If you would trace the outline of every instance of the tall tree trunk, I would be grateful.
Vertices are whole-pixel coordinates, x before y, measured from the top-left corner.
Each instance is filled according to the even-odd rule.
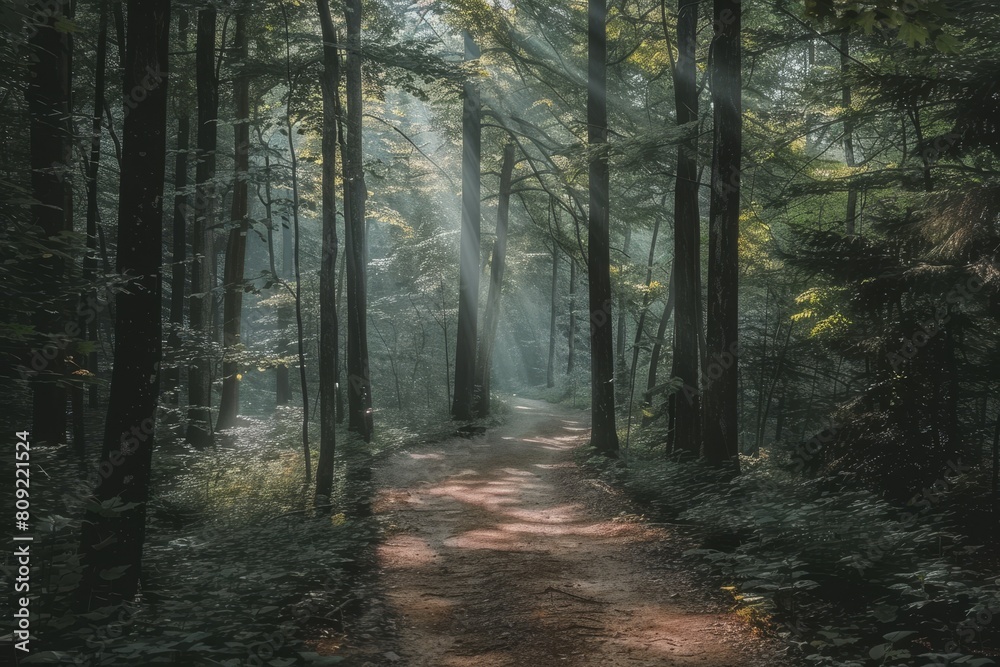
[[[466,80],[464,87],[462,126],[463,146],[462,169],[462,222],[460,240],[460,276],[453,415],[458,420],[469,420],[472,416],[478,312],[481,211],[481,108],[478,84]],[[464,38],[465,61],[473,61],[480,57],[479,47],[466,32]]]
[[[550,293],[550,326],[548,352],[547,375],[547,387],[551,388],[555,386],[556,329],[558,300],[558,281],[559,249],[553,240],[552,257],[552,273]]]
[[[198,107],[196,187],[191,249],[192,256],[189,304],[189,323],[194,343],[200,347],[189,365],[188,380],[189,407],[186,439],[196,446],[207,446],[211,441],[211,409],[210,359],[206,351],[208,345],[211,313],[212,255],[210,239],[216,207],[215,176],[216,164],[218,103],[218,81],[215,75],[216,18],[218,13],[212,5],[198,11],[196,53],[196,78]]]
[[[570,375],[574,372],[575,364],[576,313],[575,309],[576,303],[576,288],[577,274],[575,258],[569,256],[570,270],[569,301],[569,322],[567,335],[568,349],[568,357],[567,361],[566,374]]]
[[[67,177],[71,169],[70,80],[70,49],[69,32],[55,28],[59,22],[68,18],[70,3],[66,0],[37,3],[39,15],[47,17],[44,24],[39,24],[29,41],[31,60],[25,96],[28,106],[31,179],[32,194],[36,203],[31,207],[32,220],[50,239],[72,228],[72,191]],[[33,379],[32,420],[32,437],[37,442],[61,443],[66,441],[67,397],[65,386],[66,365],[65,352],[59,351]],[[48,257],[39,261],[37,282],[44,287],[38,301],[49,304],[35,316],[36,330],[43,335],[65,335],[68,308],[59,295],[66,265],[59,253],[48,253]],[[36,351],[32,357],[42,354]]]
[[[475,382],[476,401],[475,412],[480,417],[487,417],[490,412],[490,401],[492,361],[499,321],[502,284],[505,266],[512,174],[514,165],[515,149],[514,143],[504,145],[500,182],[496,232],[496,237],[493,248],[491,266],[491,275],[482,335],[479,346]]]
[[[365,442],[371,441],[373,429],[372,403],[367,334],[366,224],[365,203],[367,193],[363,168],[362,36],[361,32],[362,6],[361,0],[347,0],[345,7],[347,30],[346,88],[347,114],[347,129],[344,179],[348,194],[349,204],[346,208],[345,240],[346,246],[348,338],[347,346],[348,396],[348,428],[360,435]]]
[[[336,264],[338,249],[335,194],[337,151],[337,122],[335,98],[339,93],[337,86],[340,62],[336,44],[337,40],[328,0],[317,0],[323,40],[323,75],[321,81],[323,101],[322,154],[322,187],[323,225],[320,277],[320,450],[316,476],[316,504],[326,504],[332,492],[336,443],[336,391],[339,341],[336,292]]]
[[[106,0],[102,0],[100,7],[100,17],[95,64],[95,79],[93,109],[91,120],[91,149],[87,167],[87,204],[86,239],[87,253],[84,260],[84,280],[92,283],[96,278],[97,257],[98,179],[101,154],[102,118],[104,112],[109,13]],[[98,319],[96,315],[89,320],[86,337],[94,346],[88,357],[86,365],[87,370],[96,375],[98,371],[97,341],[98,337]],[[98,383],[92,383],[89,388],[89,407],[93,409],[98,408]],[[91,295],[96,301],[97,294],[95,290]]]
[[[289,356],[292,352],[287,330],[291,322],[291,307],[283,302],[277,308],[278,347],[282,355]],[[283,221],[281,227],[282,249],[282,268],[281,277],[286,281],[291,279],[294,275],[291,230],[287,222]],[[291,399],[291,389],[289,368],[287,364],[281,364],[276,369],[276,405],[287,405]]]
[[[302,418],[301,429],[306,485],[310,482],[312,477],[311,462],[311,450],[309,442],[309,402],[305,352],[304,329],[302,306],[301,231],[299,212],[299,198],[297,158],[292,110],[294,80],[292,75],[291,60],[291,43],[286,4],[282,4],[281,9],[283,18],[285,38],[285,82],[287,90],[284,119],[284,132],[288,142],[292,191],[292,200],[291,205],[294,240],[294,254],[295,287],[294,291],[300,387],[302,396]]]
[[[645,280],[645,290],[641,309],[637,323],[633,344],[631,365],[629,371],[629,419],[631,419],[632,411],[632,403],[634,395],[635,377],[637,372],[639,355],[645,332],[645,324],[648,312],[650,299],[649,294],[652,283],[656,247],[661,220],[657,217],[653,230],[647,264],[647,268]]]
[[[81,607],[88,609],[133,600],[140,578],[158,391],[161,354],[161,259],[163,195],[166,160],[167,95],[169,0],[129,0],[125,81],[128,91],[141,84],[148,71],[162,72],[164,80],[156,86],[147,86],[147,96],[124,119],[122,165],[119,198],[117,271],[131,286],[117,295],[116,344],[101,469],[111,469],[95,489],[93,499],[97,503],[118,502],[117,510],[111,513],[89,511],[83,525],[81,548],[85,573],[81,585]],[[112,567],[125,569],[118,577],[105,576]]]
[[[592,417],[591,445],[597,452],[616,457],[619,446],[615,418],[614,361],[612,315],[612,296],[610,276],[609,193],[610,175],[607,142],[608,135],[607,104],[607,11],[606,0],[588,0],[588,96],[587,105],[588,143],[592,151],[589,166],[588,274],[591,343]]]
[[[702,326],[699,314],[700,288],[700,216],[698,198],[699,185],[697,131],[699,96],[696,78],[696,61],[698,6],[697,0],[680,0],[677,27],[678,58],[674,71],[675,101],[677,124],[687,136],[678,146],[674,209],[675,220],[673,290],[675,305],[672,375],[683,383],[670,402],[673,427],[670,432],[670,448],[699,455],[701,441],[701,389],[699,385],[699,330]]]
[[[623,258],[619,266],[619,281],[621,285],[619,292],[619,303],[617,309],[617,332],[615,342],[615,352],[616,366],[615,383],[617,391],[617,398],[621,403],[626,401],[630,384],[628,367],[626,362],[627,314],[624,277],[629,257],[629,250],[631,243],[632,230],[630,225],[626,223],[623,246]]]
[[[672,265],[668,288],[668,298],[660,318],[655,341],[652,347],[647,378],[647,384],[643,402],[643,416],[642,425],[647,426],[653,421],[655,414],[653,410],[653,396],[656,385],[660,358],[668,325],[675,307],[676,293],[675,269]]]
[[[223,339],[224,351],[222,394],[220,399],[217,429],[222,430],[234,427],[239,411],[239,367],[233,357],[238,353],[234,349],[240,345],[245,274],[246,242],[249,227],[248,208],[248,187],[250,127],[249,76],[246,72],[248,52],[247,11],[241,7],[236,15],[233,54],[233,62],[239,68],[234,81],[234,101],[236,120],[234,127],[235,180],[232,199],[230,228],[225,256],[224,278]]]
[[[847,78],[851,61],[849,32],[845,30],[841,36],[840,48],[842,85],[842,104],[845,113],[843,145],[846,165],[853,171],[857,164],[854,146],[854,121],[850,118],[852,101],[852,90]],[[849,236],[855,235],[856,222],[858,215],[858,190],[853,184],[848,186],[848,195],[846,217],[845,233]]]
[[[708,286],[709,301],[706,342],[710,383],[705,396],[704,456],[713,466],[734,461],[738,467],[738,317],[740,182],[742,133],[741,66],[741,0],[714,0],[715,25],[719,27],[714,43],[711,71],[714,114],[712,185],[711,192]]]

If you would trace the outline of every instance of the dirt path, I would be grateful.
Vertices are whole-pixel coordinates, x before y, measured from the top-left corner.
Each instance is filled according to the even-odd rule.
[[[506,427],[471,440],[456,439],[435,447],[401,454],[380,472],[382,493],[376,509],[397,528],[378,549],[379,581],[389,618],[397,620],[394,647],[384,660],[414,667],[478,667],[570,665],[735,667],[778,662],[761,655],[767,648],[730,617],[669,558],[657,558],[670,544],[670,535],[622,516],[622,499],[579,475],[571,451],[588,437],[585,413],[516,398]]]

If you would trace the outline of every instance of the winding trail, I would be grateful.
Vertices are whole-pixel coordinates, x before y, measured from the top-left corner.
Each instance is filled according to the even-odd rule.
[[[589,436],[585,413],[526,399],[515,399],[506,426],[470,440],[457,438],[437,446],[401,453],[377,474],[381,492],[376,508],[394,528],[377,550],[381,596],[397,628],[390,652],[382,641],[376,652],[367,652],[369,663],[408,665],[412,667],[601,666],[680,666],[729,667],[777,664],[775,656],[764,655],[774,647],[758,639],[720,608],[719,598],[693,582],[672,550],[682,549],[668,531],[639,522],[620,495],[579,474],[571,452]]]

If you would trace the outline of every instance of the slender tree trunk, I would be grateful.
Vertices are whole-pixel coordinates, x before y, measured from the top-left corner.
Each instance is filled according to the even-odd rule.
[[[102,118],[104,110],[109,13],[106,0],[102,0],[100,7],[100,19],[95,64],[95,81],[93,111],[91,119],[91,147],[90,156],[87,166],[87,238],[86,242],[87,252],[84,261],[84,280],[92,283],[96,278],[97,256],[97,222],[99,213],[98,202],[98,178],[101,154]],[[98,371],[98,360],[96,343],[98,339],[98,319],[95,314],[87,324],[87,339],[95,346],[89,354],[86,365],[87,370],[96,375]],[[95,410],[98,406],[98,383],[92,383],[89,388],[89,407]],[[97,294],[94,290],[90,295],[96,300]]]
[[[646,390],[644,394],[643,405],[643,416],[642,425],[647,426],[653,421],[655,414],[653,410],[653,396],[656,385],[660,358],[668,325],[675,307],[676,289],[675,270],[672,266],[670,281],[668,288],[668,298],[661,315],[655,340],[651,351]]]
[[[363,169],[362,35],[361,30],[362,8],[361,0],[347,0],[345,7],[347,30],[346,87],[347,113],[347,145],[344,176],[345,186],[348,191],[347,221],[345,227],[345,241],[347,249],[347,293],[348,337],[347,363],[348,377],[348,428],[360,435],[365,442],[370,442],[373,431],[373,421],[367,333],[366,225],[365,204],[367,193]]]
[[[37,3],[39,15],[47,17],[44,23],[40,23],[29,41],[31,60],[25,96],[28,106],[31,179],[32,194],[35,201],[31,208],[32,220],[50,239],[72,229],[72,190],[67,176],[71,169],[72,132],[70,122],[70,33],[55,28],[59,22],[69,18],[70,3],[66,0]],[[32,421],[32,439],[38,442],[61,443],[66,441],[67,397],[65,388],[66,360],[64,351],[58,351],[33,378]],[[58,294],[67,267],[58,253],[48,253],[48,257],[39,261],[37,273],[38,284],[44,286],[39,301],[50,300],[51,306],[40,308],[35,317],[36,330],[42,334],[65,336],[69,309]],[[42,356],[42,344],[32,353],[32,360]],[[49,312],[54,304],[60,312]]]
[[[282,270],[281,277],[286,281],[292,279],[294,274],[293,251],[293,246],[291,230],[287,222],[283,221],[281,226],[282,244]],[[278,346],[282,355],[289,356],[292,352],[292,346],[287,334],[287,329],[291,322],[291,309],[289,305],[282,303],[277,308]],[[287,405],[291,399],[291,389],[289,368],[287,364],[281,364],[276,369],[276,405]]]
[[[323,75],[321,81],[323,101],[322,154],[322,185],[323,227],[320,275],[320,450],[316,476],[316,504],[327,504],[333,488],[334,461],[336,446],[336,391],[339,339],[336,292],[336,264],[338,249],[335,196],[337,152],[337,122],[335,98],[339,93],[337,86],[340,62],[336,44],[337,40],[328,0],[317,0],[323,40]]]
[[[857,165],[853,139],[854,129],[854,121],[850,118],[852,101],[852,89],[847,80],[850,66],[850,40],[849,33],[845,30],[841,36],[840,48],[841,52],[841,74],[844,80],[842,86],[842,105],[845,111],[843,146],[846,165],[853,170]],[[858,214],[858,191],[854,185],[849,185],[848,192],[845,232],[848,236],[854,236]]]
[[[742,133],[741,68],[741,0],[714,0],[715,25],[720,28],[715,38],[711,71],[714,114],[712,185],[711,192],[707,343],[711,383],[706,392],[705,411],[704,455],[711,464],[738,463],[738,317],[740,182]]]
[[[191,241],[192,256],[189,304],[189,323],[194,343],[200,347],[191,362],[188,374],[188,423],[186,437],[189,442],[200,447],[208,445],[211,441],[211,409],[210,360],[206,351],[209,341],[211,306],[211,267],[213,255],[210,240],[216,205],[215,178],[216,164],[218,102],[218,82],[215,75],[216,9],[212,6],[198,11],[196,54],[196,77],[198,104],[197,150],[195,212]]]
[[[647,264],[645,283],[646,290],[643,297],[642,307],[639,315],[634,338],[631,363],[629,373],[629,420],[632,413],[631,407],[634,395],[635,378],[638,366],[639,355],[645,333],[645,322],[647,317],[649,305],[649,291],[652,281],[656,247],[661,220],[657,217],[653,230]]]
[[[478,313],[481,209],[481,110],[478,84],[467,80],[464,86],[463,117],[462,198],[462,222],[460,244],[460,276],[453,415],[458,421],[472,418]],[[465,61],[473,61],[480,57],[479,47],[467,32],[464,36]]]
[[[496,237],[493,248],[491,266],[491,275],[482,335],[478,352],[475,382],[476,400],[475,412],[480,417],[487,417],[490,412],[490,402],[492,359],[495,345],[500,313],[500,303],[505,266],[512,174],[514,165],[515,149],[514,144],[508,144],[504,146],[499,191],[499,196],[496,231]]]
[[[592,425],[591,446],[599,453],[615,457],[619,448],[615,417],[613,329],[611,325],[612,295],[610,276],[609,186],[610,176],[607,146],[608,130],[607,107],[607,11],[606,0],[588,0],[588,99],[587,103],[588,143],[592,151],[589,166],[588,284],[591,333]]]
[[[311,451],[309,443],[309,402],[305,352],[304,329],[302,306],[301,241],[301,230],[299,214],[299,196],[297,162],[297,155],[294,138],[294,127],[292,113],[293,90],[294,82],[291,65],[291,43],[286,5],[282,4],[281,9],[284,23],[286,80],[287,93],[284,118],[284,128],[288,143],[292,191],[292,200],[291,204],[294,241],[294,257],[295,287],[294,291],[299,373],[303,412],[301,430],[306,485],[312,480],[311,459]]]
[[[569,322],[567,335],[568,351],[566,374],[570,375],[574,372],[575,366],[576,313],[575,309],[576,305],[576,290],[577,274],[575,258],[569,256],[570,270],[569,301]]]
[[[231,218],[225,257],[224,278],[223,336],[224,352],[222,393],[220,399],[217,429],[222,430],[234,427],[239,411],[239,367],[234,358],[241,341],[242,312],[245,276],[246,241],[249,228],[248,207],[248,195],[250,127],[249,76],[246,72],[248,52],[247,11],[241,7],[236,15],[233,54],[233,62],[239,68],[234,81],[234,102],[236,118],[234,125],[235,176],[231,208]]]
[[[699,384],[699,333],[702,326],[700,314],[700,215],[698,197],[699,186],[697,125],[699,113],[696,61],[698,6],[697,0],[680,0],[677,27],[678,58],[674,71],[675,100],[677,124],[687,136],[678,146],[674,207],[675,223],[674,246],[674,262],[672,286],[675,303],[675,326],[673,343],[672,376],[681,380],[682,386],[670,401],[671,417],[674,427],[669,431],[670,449],[699,455],[701,445],[701,388]]]
[[[336,423],[340,424],[343,423],[346,413],[344,402],[344,393],[341,389],[341,373],[344,362],[343,355],[338,355],[338,362],[335,370],[336,406]],[[343,292],[345,281],[345,273],[346,261],[341,261],[339,265],[339,275],[337,280],[336,293],[336,307],[338,315],[338,323],[342,319],[341,312],[341,305],[343,302]],[[338,121],[338,137],[342,130],[342,123]],[[339,92],[338,96],[335,100],[335,104],[339,104],[336,100],[339,99]],[[338,325],[338,335],[339,337],[339,323]],[[338,337],[338,346],[340,344]]]
[[[128,27],[125,81],[128,91],[141,84],[148,71],[161,72],[163,80],[148,88],[146,98],[125,116],[119,206],[117,273],[129,279],[130,287],[117,295],[116,345],[101,468],[111,470],[94,491],[95,503],[118,502],[118,508],[112,514],[89,511],[83,525],[81,548],[85,573],[81,585],[81,607],[88,609],[133,600],[140,578],[159,381],[159,365],[161,358],[161,259],[163,196],[166,154],[169,0],[128,0]],[[118,577],[105,576],[113,568],[123,568]]]
[[[552,274],[550,294],[550,330],[548,352],[547,377],[547,387],[551,388],[555,386],[556,329],[558,297],[558,281],[559,249],[553,241],[552,258]]]
[[[632,231],[631,226],[626,223],[623,247],[623,259],[619,266],[619,280],[623,287],[619,291],[619,304],[617,308],[617,333],[615,342],[616,360],[616,368],[615,383],[617,390],[617,399],[622,402],[627,400],[628,389],[630,385],[628,368],[626,360],[627,312],[624,284],[623,280],[628,262]]]

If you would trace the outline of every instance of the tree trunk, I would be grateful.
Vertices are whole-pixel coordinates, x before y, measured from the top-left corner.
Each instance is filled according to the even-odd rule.
[[[57,23],[68,18],[70,3],[65,0],[38,3],[37,13],[47,17],[30,38],[31,62],[25,96],[28,105],[31,182],[32,196],[36,203],[31,208],[32,220],[49,239],[72,229],[72,190],[67,176],[71,169],[72,133],[70,123],[70,44],[68,32],[56,29]],[[66,441],[67,395],[63,384],[66,373],[66,354],[59,350],[33,378],[32,421],[32,438],[38,442],[61,443]],[[47,308],[40,308],[35,317],[36,331],[42,335],[66,336],[68,308],[59,295],[66,266],[59,253],[50,252],[48,257],[39,261],[37,274],[38,284],[44,286],[38,301],[49,302]],[[41,356],[44,348],[40,345],[31,357]]]
[[[850,118],[852,101],[852,92],[851,87],[847,80],[850,62],[850,40],[849,33],[845,30],[841,36],[841,74],[843,78],[842,89],[842,104],[845,113],[843,145],[846,165],[852,170],[857,166],[853,137],[854,129],[854,121]],[[849,236],[855,235],[856,222],[858,215],[858,190],[853,184],[848,186],[848,195],[846,217],[845,233]]]
[[[553,241],[552,258],[552,274],[550,294],[550,330],[548,352],[547,377],[547,387],[551,388],[555,386],[556,329],[558,298],[558,281],[559,249]]]
[[[491,264],[491,275],[482,335],[478,353],[475,382],[476,400],[475,413],[480,417],[487,417],[490,412],[490,391],[492,364],[500,313],[500,301],[505,264],[512,175],[514,165],[515,147],[513,143],[504,146],[500,180],[496,232]]]
[[[628,368],[626,360],[627,316],[625,293],[625,274],[629,260],[629,251],[632,233],[631,226],[626,223],[623,246],[623,258],[619,266],[619,281],[621,288],[619,292],[619,303],[617,309],[617,333],[615,343],[616,365],[615,383],[617,390],[617,399],[624,403],[627,399],[628,389],[630,385]]]
[[[711,71],[714,114],[712,186],[711,193],[708,286],[709,301],[707,327],[708,386],[705,397],[705,413],[704,454],[709,463],[716,465],[734,461],[738,467],[738,317],[740,182],[742,131],[741,70],[741,0],[714,0],[715,25],[720,27],[714,43]]]
[[[117,295],[116,345],[101,470],[111,469],[95,489],[93,500],[98,503],[118,502],[117,510],[111,514],[89,511],[84,522],[81,547],[85,575],[81,584],[81,607],[91,609],[134,599],[140,578],[155,421],[157,407],[161,353],[161,259],[163,196],[166,157],[167,85],[165,74],[156,86],[145,85],[147,97],[125,116],[123,131],[122,167],[119,198],[117,271],[131,286]],[[126,90],[140,85],[150,71],[168,73],[169,0],[129,0],[125,76]],[[125,569],[117,578],[106,576],[110,568]]]
[[[92,131],[90,156],[87,165],[87,203],[86,240],[87,253],[84,260],[84,280],[92,283],[96,278],[97,257],[98,179],[101,152],[102,120],[104,111],[109,12],[106,2],[102,0],[100,7],[100,17],[95,64],[95,84],[91,131]],[[89,353],[86,365],[87,370],[96,375],[98,371],[98,358],[96,348],[98,337],[98,319],[96,315],[89,320],[86,338],[94,345],[94,349]],[[98,406],[98,386],[96,382],[89,386],[89,407],[95,410]],[[96,300],[96,291],[90,294]]]
[[[234,139],[235,175],[231,209],[230,229],[226,248],[224,274],[223,340],[224,352],[222,393],[220,399],[217,429],[222,430],[234,427],[239,411],[239,366],[233,358],[241,341],[242,312],[245,276],[246,240],[249,227],[248,208],[248,187],[250,127],[249,76],[246,72],[248,52],[247,11],[241,8],[236,15],[233,54],[233,63],[239,68],[234,80],[234,101],[236,120],[234,124]]]
[[[464,87],[462,126],[463,146],[462,169],[462,222],[460,242],[460,276],[453,415],[457,420],[469,420],[472,416],[476,355],[479,282],[481,204],[481,110],[478,84],[466,80]],[[468,63],[480,57],[479,47],[467,32],[464,36],[465,59]]]
[[[284,132],[288,142],[292,191],[291,211],[294,240],[294,258],[295,286],[294,293],[300,387],[302,398],[302,408],[301,437],[303,450],[306,485],[312,480],[311,459],[311,451],[309,441],[309,404],[302,305],[301,242],[301,229],[299,213],[299,197],[297,161],[292,114],[292,103],[294,92],[294,82],[291,66],[291,45],[287,7],[282,3],[281,8],[284,23],[286,84],[287,96],[285,101]]]
[[[668,288],[668,298],[659,322],[656,338],[651,351],[646,390],[644,393],[642,426],[647,426],[653,421],[655,414],[653,410],[653,396],[657,381],[659,362],[668,325],[675,306],[676,293],[675,270],[672,266],[670,281]]]
[[[575,366],[575,347],[576,325],[575,299],[576,295],[576,285],[577,275],[575,258],[569,256],[570,270],[569,301],[569,321],[567,337],[568,347],[568,354],[566,374],[570,375],[574,372]]]
[[[701,443],[701,389],[699,385],[699,330],[702,326],[699,312],[700,216],[698,199],[697,130],[699,98],[696,77],[696,62],[698,3],[694,0],[680,0],[677,29],[678,60],[674,71],[675,99],[677,122],[687,136],[678,146],[674,209],[675,217],[673,288],[675,303],[675,325],[673,345],[672,375],[683,383],[671,401],[673,427],[670,432],[670,448],[699,455]]]
[[[186,438],[193,445],[201,447],[211,443],[211,410],[210,360],[205,350],[209,342],[208,338],[211,310],[211,270],[212,258],[210,238],[215,213],[216,197],[214,181],[216,165],[218,101],[218,82],[215,76],[216,9],[210,6],[197,12],[196,76],[198,108],[196,188],[191,248],[192,255],[189,306],[189,323],[194,343],[203,347],[194,356],[189,367],[188,378],[189,405]]]
[[[613,329],[611,325],[612,301],[610,273],[609,199],[609,164],[607,146],[608,129],[607,110],[607,11],[606,0],[588,0],[588,96],[587,105],[588,143],[592,150],[589,165],[588,275],[591,342],[592,416],[591,446],[598,452],[612,457],[617,456],[618,444],[615,416]]]
[[[645,333],[645,324],[649,307],[649,291],[652,281],[656,247],[661,220],[657,217],[653,230],[647,264],[647,268],[645,280],[645,290],[641,309],[637,323],[632,352],[632,357],[629,372],[629,419],[631,419],[634,393],[635,377],[637,372],[639,355]]]
[[[348,382],[348,428],[360,435],[365,442],[370,442],[373,429],[371,386],[369,366],[367,331],[366,234],[365,200],[367,195],[363,169],[362,37],[361,32],[362,0],[347,0],[345,7],[347,30],[346,87],[347,115],[347,129],[344,180],[349,202],[346,208],[345,241],[347,249],[347,305],[348,325],[347,360]]]
[[[328,0],[317,0],[323,40],[323,75],[321,81],[323,101],[322,154],[322,213],[323,227],[320,275],[320,450],[316,476],[316,504],[327,504],[333,488],[334,464],[336,445],[336,389],[339,341],[336,292],[336,264],[338,249],[336,222],[336,200],[337,122],[335,98],[339,93],[337,86],[340,62],[336,44],[337,40]]]

